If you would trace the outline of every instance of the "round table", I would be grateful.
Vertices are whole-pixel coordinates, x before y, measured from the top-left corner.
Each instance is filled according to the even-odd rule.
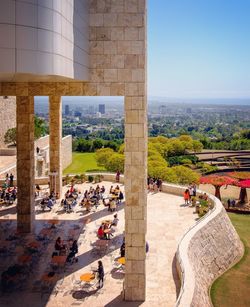
[[[118,262],[119,263],[123,265],[125,265],[125,257],[121,257],[117,260]]]
[[[95,274],[93,273],[86,273],[84,275],[83,273],[80,277],[80,280],[86,282],[90,282],[95,278]]]
[[[104,233],[107,234],[111,233],[111,229],[109,228],[105,229],[104,228]]]

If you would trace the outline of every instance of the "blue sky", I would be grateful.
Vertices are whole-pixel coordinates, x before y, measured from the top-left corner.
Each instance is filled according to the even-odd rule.
[[[148,92],[150,96],[157,96],[181,98],[250,98],[250,0],[148,0]]]

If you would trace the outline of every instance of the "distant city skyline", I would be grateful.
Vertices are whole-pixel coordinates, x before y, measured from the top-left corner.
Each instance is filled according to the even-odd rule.
[[[250,37],[249,33],[250,27],[250,1],[246,0],[212,0],[206,1],[196,0],[184,1],[148,0],[148,96],[183,98],[250,98]]]

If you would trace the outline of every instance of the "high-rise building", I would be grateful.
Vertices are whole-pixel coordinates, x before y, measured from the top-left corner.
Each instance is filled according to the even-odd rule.
[[[101,114],[105,114],[105,104],[99,104],[99,111]]]
[[[70,113],[69,105],[65,105],[65,114],[67,117]]]

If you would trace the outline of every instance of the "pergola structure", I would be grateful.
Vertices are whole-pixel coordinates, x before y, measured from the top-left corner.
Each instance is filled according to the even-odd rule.
[[[11,20],[0,20],[0,24],[6,31],[6,37],[15,34],[15,38],[9,42],[9,53],[3,53],[7,58],[1,57],[0,62],[0,96],[16,96],[17,156],[17,183],[18,191],[17,214],[17,228],[23,232],[31,232],[34,219],[34,96],[49,96],[50,162],[50,173],[57,174],[51,182],[51,189],[55,190],[61,194],[62,186],[61,148],[62,128],[62,96],[124,96],[125,112],[125,181],[126,203],[125,212],[126,270],[124,287],[125,291],[125,300],[139,301],[145,299],[146,280],[145,275],[145,248],[147,195],[146,190],[147,164],[147,114],[146,81],[146,0],[79,0],[75,1],[71,0],[45,2],[27,3],[17,0],[14,8],[12,0],[8,0],[0,3],[0,10],[6,13],[1,15]],[[38,42],[36,46],[28,46],[30,34],[26,31],[28,27],[30,32],[35,30],[34,39],[38,34]],[[81,27],[83,34],[78,30],[84,17],[85,21]],[[13,32],[7,32],[7,25],[13,28]],[[56,44],[58,38],[60,34],[60,44]],[[9,60],[8,55],[12,56],[12,51],[15,55]],[[50,25],[51,13],[54,16]],[[25,33],[24,43],[21,36]],[[51,41],[55,48],[51,50]],[[34,58],[34,65],[30,64]]]

